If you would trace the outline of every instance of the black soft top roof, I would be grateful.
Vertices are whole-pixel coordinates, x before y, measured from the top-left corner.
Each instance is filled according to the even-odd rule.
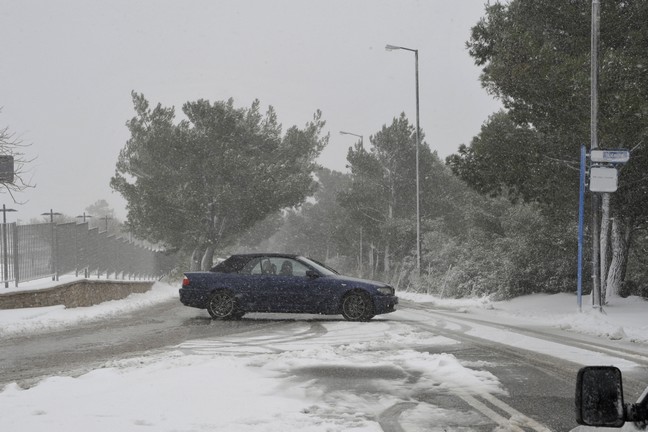
[[[257,257],[265,256],[272,257],[282,257],[295,258],[302,255],[300,255],[287,253],[278,253],[275,252],[271,253],[249,253],[233,254],[230,258],[237,256],[250,258]]]
[[[211,269],[210,270],[211,272],[234,273],[240,270],[252,259],[260,257],[274,257],[295,258],[299,256],[295,254],[277,253],[245,253],[241,254],[234,254]]]

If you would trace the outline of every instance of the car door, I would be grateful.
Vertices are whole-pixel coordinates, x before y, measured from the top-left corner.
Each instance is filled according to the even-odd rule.
[[[246,281],[244,288],[244,295],[248,310],[259,312],[273,312],[280,311],[281,304],[277,296],[277,286],[276,273],[273,268],[271,259],[265,256],[252,259],[241,273],[245,273]]]
[[[296,313],[305,312],[311,312],[311,299],[307,288],[309,279],[306,275],[307,267],[295,259],[286,257],[276,257],[270,261],[279,269],[275,279],[276,286],[274,290],[278,304],[279,311]]]

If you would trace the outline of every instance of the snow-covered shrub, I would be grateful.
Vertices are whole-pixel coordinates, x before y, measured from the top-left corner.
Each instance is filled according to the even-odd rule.
[[[438,219],[427,225],[423,243],[423,274],[417,290],[447,297],[457,297],[493,295],[497,298],[508,298],[536,292],[560,292],[574,290],[574,282],[575,234],[573,240],[566,236],[572,234],[564,226],[557,230],[554,222],[549,223],[535,206],[523,204],[511,204],[508,200],[496,198],[491,200],[484,207],[473,209],[470,225],[459,235],[450,233],[442,219]]]

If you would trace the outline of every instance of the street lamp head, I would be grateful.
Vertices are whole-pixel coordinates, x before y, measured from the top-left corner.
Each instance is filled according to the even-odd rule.
[[[340,134],[343,135],[350,135],[355,136],[359,138],[360,138],[360,141],[362,147],[363,145],[363,135],[358,134],[350,132],[343,131],[339,131]]]
[[[390,45],[389,44],[385,46],[385,49],[388,51],[399,50],[405,50],[407,51],[414,52],[418,58],[418,49],[410,48],[402,46],[398,46]]]
[[[342,135],[350,135],[354,136],[361,137],[361,135],[354,133],[344,131],[340,131],[338,132]]]

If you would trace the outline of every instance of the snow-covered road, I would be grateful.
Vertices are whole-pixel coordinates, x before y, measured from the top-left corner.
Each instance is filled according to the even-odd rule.
[[[627,339],[608,343],[628,344],[637,347],[636,362],[627,356],[620,358],[583,347],[568,348],[550,337],[544,338],[506,329],[505,324],[539,328],[533,314],[548,316],[537,307],[548,296],[529,299],[533,304],[525,315],[522,304],[515,305],[515,313],[506,313],[507,304],[480,304],[449,305],[456,311],[436,314],[425,311],[438,305],[426,304],[426,308],[407,308],[392,314],[380,316],[369,323],[351,323],[332,318],[262,315],[248,318],[274,325],[247,329],[244,333],[187,339],[161,349],[141,351],[135,355],[109,360],[76,378],[57,373],[26,389],[11,382],[0,393],[0,430],[41,431],[91,430],[96,431],[291,431],[382,431],[536,431],[559,430],[549,418],[540,418],[516,408],[519,401],[516,393],[539,402],[554,391],[529,380],[548,381],[545,371],[526,373],[512,360],[503,361],[484,345],[475,344],[462,351],[473,340],[491,340],[494,347],[521,347],[557,357],[564,364],[618,364],[626,373],[643,369],[643,341]],[[0,311],[1,338],[5,340],[74,327],[128,314],[175,297],[178,289],[158,283],[153,292],[81,310],[54,308],[19,311]],[[556,318],[544,325],[549,333],[564,333],[568,316],[573,315],[572,324],[584,319],[581,313],[563,313],[563,324],[555,325]],[[570,404],[567,411],[573,410],[573,387],[567,386],[556,394],[558,404]],[[625,323],[622,332],[634,334],[635,326]],[[619,324],[609,317],[599,327]],[[552,313],[559,314],[560,306],[552,305]],[[573,338],[578,325],[569,326]],[[187,309],[199,317],[203,311]],[[582,331],[595,333],[591,325]],[[565,302],[564,296],[552,300]]]

